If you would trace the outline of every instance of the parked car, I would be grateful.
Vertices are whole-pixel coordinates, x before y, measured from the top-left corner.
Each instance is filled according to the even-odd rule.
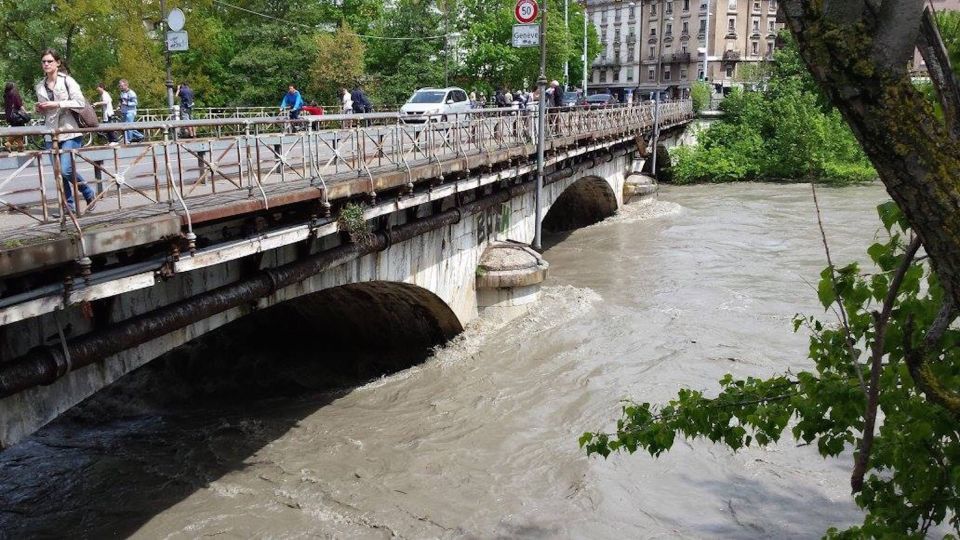
[[[586,104],[586,100],[585,99],[580,91],[569,91],[564,93],[561,99],[561,103],[563,107],[567,107],[582,106]]]
[[[471,110],[471,104],[466,93],[463,89],[454,87],[446,88],[425,88],[417,90],[400,109],[400,116],[402,121],[412,123],[420,123],[454,120],[459,119],[465,121],[468,117],[466,113]]]
[[[610,106],[616,104],[617,102],[616,98],[612,95],[607,93],[602,93],[600,94],[595,94],[587,96],[586,101],[586,106],[591,107],[597,107]]]

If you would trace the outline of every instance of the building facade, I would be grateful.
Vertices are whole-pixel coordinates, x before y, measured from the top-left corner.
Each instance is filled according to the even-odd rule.
[[[602,47],[602,53],[594,60],[589,81],[589,93],[609,92],[624,100],[636,95],[645,97],[659,90],[672,97],[685,96],[694,82],[704,77],[704,53],[707,57],[705,79],[721,88],[742,82],[744,66],[771,60],[776,46],[776,37],[782,26],[777,20],[777,0],[586,0],[587,14],[597,29]]]

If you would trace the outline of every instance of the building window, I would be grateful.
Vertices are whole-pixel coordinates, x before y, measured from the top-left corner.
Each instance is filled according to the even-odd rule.
[[[665,36],[671,36],[672,34],[672,23],[667,23],[666,26]]]
[[[752,21],[752,30],[753,34],[759,34],[760,32],[760,19],[755,17]]]
[[[687,70],[685,69],[681,69],[680,72],[680,79],[682,80],[686,80],[688,75]]]
[[[651,27],[650,30],[650,34],[648,34],[652,37],[655,37],[656,35],[656,29],[655,27]]]
[[[689,22],[687,21],[683,21],[682,26],[682,33],[686,36],[689,32]]]
[[[628,48],[628,61],[630,62],[634,61],[635,57],[635,48],[632,44]]]
[[[688,51],[687,45],[686,44],[682,44],[681,47],[681,53],[687,53]]]
[[[767,44],[767,55],[772,56],[775,51],[775,42],[773,41],[768,41]]]
[[[672,14],[673,12],[673,3],[672,1],[668,1],[667,3],[666,1],[666,14]]]
[[[657,12],[657,5],[656,3],[652,3],[651,5],[650,12],[651,16],[656,16]]]
[[[761,2],[759,1],[754,1],[753,4],[753,11],[755,12],[759,12],[761,9]]]
[[[734,17],[729,17],[728,20],[728,34],[735,34],[736,32],[736,18]]]
[[[649,68],[648,73],[648,78],[651,82],[652,81],[655,79],[655,68]]]
[[[601,83],[605,83],[606,81],[606,70],[601,70],[600,73],[599,82]]]
[[[614,35],[614,42],[619,44],[621,36],[620,29],[616,29]]]
[[[771,12],[776,12],[777,10],[777,0],[770,0],[769,3],[768,10]]]
[[[704,19],[700,19],[699,24],[699,33],[703,34],[706,30],[706,20]]]
[[[702,69],[698,69],[698,80],[704,80],[704,73]]]
[[[771,34],[776,32],[776,21],[772,19],[768,21],[769,31]]]
[[[614,69],[613,71],[612,82],[617,83],[615,82],[619,82],[620,76],[620,69]]]
[[[759,54],[759,42],[755,41],[754,40],[751,44],[753,57],[754,56],[758,56]]]
[[[626,80],[631,83],[634,79],[634,69],[629,67],[626,71]]]
[[[671,71],[669,67],[664,69],[664,80],[666,81],[670,81],[671,79]]]
[[[728,5],[728,11],[736,11],[738,7],[737,4],[738,4],[737,0],[729,0]]]
[[[629,19],[635,19],[635,6],[630,6],[629,11]]]
[[[690,1],[688,0],[683,0],[683,11],[689,11],[689,5]]]

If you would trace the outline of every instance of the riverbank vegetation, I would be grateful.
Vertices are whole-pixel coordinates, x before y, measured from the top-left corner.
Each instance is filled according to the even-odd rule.
[[[672,151],[673,181],[680,184],[700,182],[758,181],[812,181],[831,184],[845,184],[874,180],[877,175],[843,118],[823,97],[801,61],[795,44],[787,37],[786,46],[776,53],[775,62],[760,90],[752,91],[735,90],[719,105],[726,115],[699,133],[697,146],[679,147]]]

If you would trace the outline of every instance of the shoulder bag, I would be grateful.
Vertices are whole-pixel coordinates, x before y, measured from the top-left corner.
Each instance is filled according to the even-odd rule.
[[[83,107],[76,109],[71,107],[70,111],[75,116],[78,126],[82,128],[95,128],[99,126],[99,119],[97,113],[89,102],[81,95],[80,101],[83,103]],[[70,86],[67,81],[64,81],[67,87],[69,97],[73,100],[73,96],[69,96],[70,90]]]

